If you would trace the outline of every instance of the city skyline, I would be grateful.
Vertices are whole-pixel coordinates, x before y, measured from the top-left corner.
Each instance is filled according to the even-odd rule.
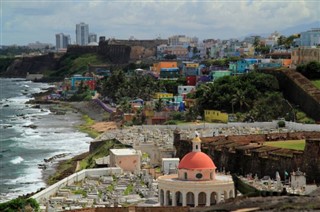
[[[320,8],[320,4],[317,0],[259,1],[250,0],[242,1],[227,0],[223,1],[197,1],[189,2],[180,0],[172,1],[90,1],[74,1],[70,0],[52,1],[41,1],[31,0],[27,1],[11,0],[1,0],[1,45],[24,45],[38,41],[45,43],[55,43],[55,35],[59,33],[71,35],[71,43],[75,43],[76,39],[75,28],[81,21],[89,25],[91,31],[107,38],[129,39],[132,35],[137,39],[154,39],[158,37],[167,38],[173,35],[182,34],[192,37],[196,35],[200,40],[209,38],[220,39],[238,38],[251,34],[266,34],[276,31],[282,32],[282,30],[300,26],[317,25],[314,27],[320,27],[320,13],[316,8]]]

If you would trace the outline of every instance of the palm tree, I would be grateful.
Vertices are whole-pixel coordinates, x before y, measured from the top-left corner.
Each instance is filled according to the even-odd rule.
[[[234,95],[233,93],[233,97],[231,101],[231,102],[233,105],[237,103],[239,104],[239,107],[241,111],[243,106],[244,106],[248,107],[249,105],[246,98],[245,94],[242,90],[238,89]]]
[[[164,109],[164,105],[162,99],[159,98],[157,102],[155,104],[155,108],[154,106],[155,111],[160,112]]]
[[[130,113],[132,109],[132,107],[129,101],[128,102],[128,98],[123,98],[120,103],[120,109],[125,113]]]

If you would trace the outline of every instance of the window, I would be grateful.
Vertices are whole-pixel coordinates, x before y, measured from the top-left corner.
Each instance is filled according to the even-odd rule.
[[[187,181],[187,172],[184,173],[184,177]]]
[[[210,172],[210,177],[211,181],[213,178],[213,174],[214,173]]]
[[[204,176],[200,173],[197,173],[196,176],[197,179],[200,179]]]
[[[196,145],[196,151],[198,149],[198,145]]]

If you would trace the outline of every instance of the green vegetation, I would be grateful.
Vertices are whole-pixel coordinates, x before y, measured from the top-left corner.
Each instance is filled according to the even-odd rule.
[[[264,145],[269,146],[282,148],[295,150],[299,150],[303,151],[305,147],[305,140],[288,140],[284,141],[280,141],[270,142],[265,142]]]
[[[79,55],[67,53],[67,54],[63,55],[60,60],[58,66],[60,67],[55,71],[51,71],[50,74],[51,77],[69,77],[75,74],[84,74],[88,69],[88,64],[96,65],[99,64],[103,64],[104,62],[102,58],[101,58],[96,54],[87,54]]]
[[[89,153],[85,153],[79,156],[77,156],[71,159],[61,162],[57,168],[57,170],[55,174],[49,177],[47,184],[51,185],[64,178],[74,173],[77,165],[77,163],[80,159],[80,169],[90,168],[94,168],[96,164],[95,163],[95,159],[107,156],[109,155],[109,150],[112,148],[127,148],[128,146],[122,144],[116,140],[107,140],[107,141],[94,151],[95,152]]]
[[[123,193],[123,195],[128,195],[132,193],[133,191],[133,184],[129,184],[126,189]]]
[[[296,112],[296,121],[300,123],[311,124],[315,124],[315,121],[312,119],[308,117],[307,116],[304,112],[300,111]]]
[[[131,99],[140,98],[146,101],[150,100],[153,96],[156,91],[159,91],[160,85],[160,81],[159,81],[148,75],[142,75],[134,74],[128,78],[122,70],[115,70],[111,76],[100,82],[98,93],[99,91],[103,97],[108,97],[115,102],[120,103],[124,98]]]
[[[50,186],[51,185],[63,179],[63,178],[68,176],[74,173],[76,164],[76,161],[72,159],[71,159],[64,161],[58,164],[57,171],[52,175],[48,178],[47,182]]]
[[[15,59],[11,57],[9,58],[1,58],[0,56],[0,73],[1,73],[7,70],[7,68],[11,65],[14,60]]]
[[[277,125],[278,125],[279,128],[281,128],[285,127],[285,121],[278,121]]]
[[[83,169],[90,168],[94,168],[96,164],[95,163],[95,159],[102,158],[100,157],[105,157],[109,155],[109,150],[113,148],[123,148],[127,147],[126,145],[122,144],[116,140],[112,139],[114,140],[110,140],[106,141],[105,142],[102,146],[98,148],[93,152],[89,154],[89,155],[82,160],[80,162],[80,168]]]
[[[98,137],[101,133],[100,133],[96,131],[92,128],[91,127],[95,122],[87,115],[83,115],[82,118],[83,119],[85,123],[80,125],[79,127],[78,125],[78,129],[82,132],[87,133],[90,137],[94,138]]]
[[[39,205],[36,200],[31,198],[27,199],[21,198],[17,198],[10,201],[2,203],[0,203],[0,211],[3,212],[9,212],[26,211],[39,211]]]
[[[282,117],[290,119],[288,111],[292,110],[287,103],[280,92],[277,79],[271,75],[261,73],[251,72],[251,73],[238,76],[227,76],[217,79],[214,83],[206,84],[202,84],[197,90],[193,97],[197,99],[198,106],[192,109],[194,111],[190,111],[185,115],[194,119],[197,115],[202,115],[206,109],[208,110],[212,109],[219,110],[231,113],[241,113],[243,114],[238,121],[245,121],[248,119],[252,119],[256,121],[270,121]]]
[[[297,66],[296,70],[302,74],[306,77],[311,80],[319,80],[320,78],[320,62],[316,61],[313,61],[306,64],[304,64]]]
[[[87,197],[87,192],[86,191],[82,189],[77,189],[79,190],[76,190],[72,193],[77,194],[81,194],[83,198],[84,197]]]
[[[320,80],[312,80],[312,82],[319,90],[320,88]]]

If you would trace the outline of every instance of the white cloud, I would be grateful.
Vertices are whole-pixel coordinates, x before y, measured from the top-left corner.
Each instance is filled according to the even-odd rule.
[[[126,39],[132,35],[139,39],[152,39],[160,34],[163,38],[176,34],[185,34],[189,36],[197,36],[201,38],[225,38],[238,37],[252,33],[268,33],[297,25],[313,23],[320,20],[320,3],[316,1],[283,0],[277,1],[273,0],[225,1],[214,0],[184,1],[180,0],[172,1],[118,1],[96,0],[78,1],[72,0],[50,1],[28,1],[2,0],[1,4],[2,12],[2,44],[25,44],[37,41],[54,43],[54,34],[62,32],[71,35],[73,41],[75,36],[75,24],[82,22],[89,23],[90,31],[102,36]]]

